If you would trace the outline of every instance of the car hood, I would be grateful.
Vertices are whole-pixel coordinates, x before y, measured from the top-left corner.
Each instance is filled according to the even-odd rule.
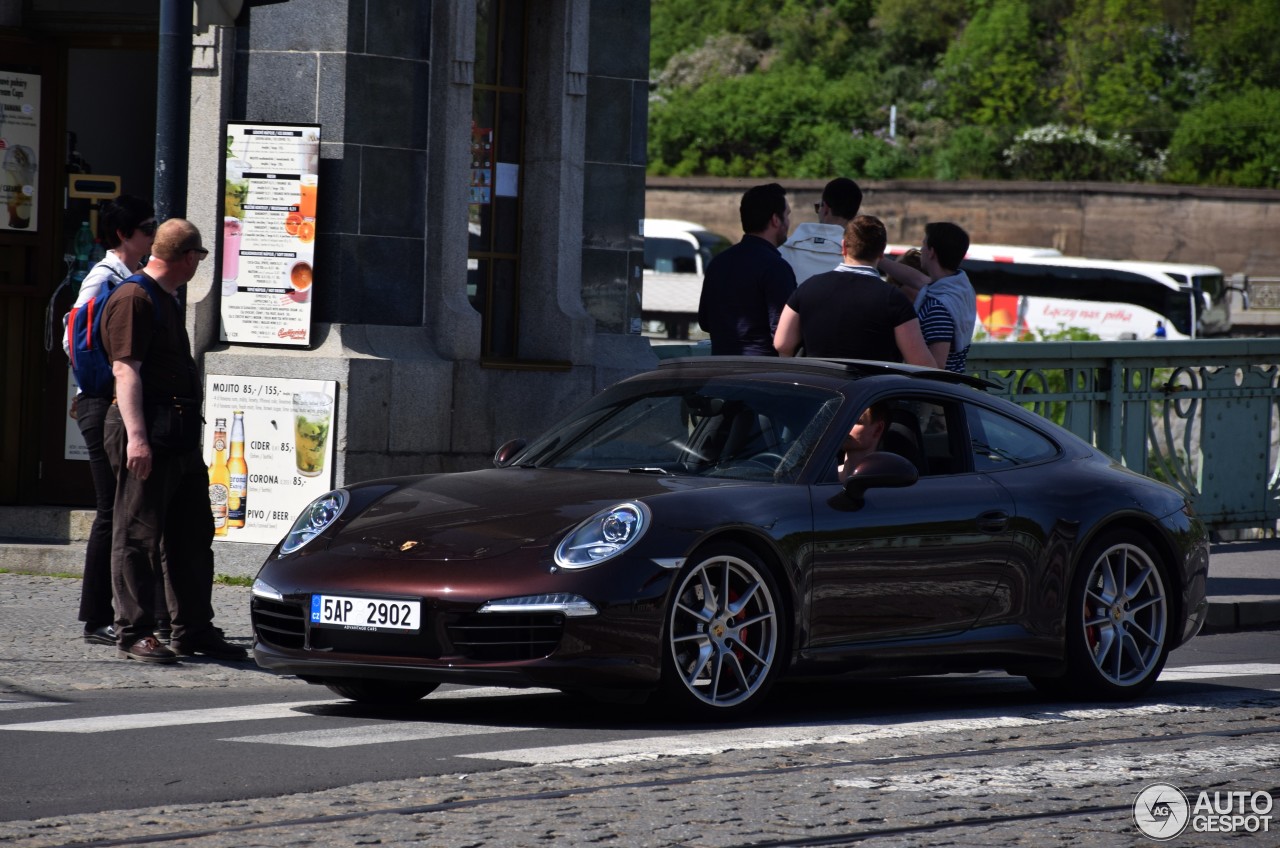
[[[368,505],[363,511],[344,520],[329,543],[330,551],[357,556],[417,560],[474,560],[500,556],[522,548],[530,549],[551,547],[582,520],[599,511],[628,500],[649,500],[668,492],[716,487],[754,485],[742,482],[609,471],[577,471],[550,469],[507,468],[409,478],[396,481],[397,485]]]

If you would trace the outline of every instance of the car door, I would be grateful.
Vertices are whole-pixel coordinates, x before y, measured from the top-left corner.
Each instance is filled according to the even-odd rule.
[[[923,474],[911,487],[870,489],[861,505],[852,501],[835,480],[812,485],[814,535],[811,560],[809,649],[822,649],[869,641],[943,635],[964,631],[981,616],[1007,568],[1014,503],[1005,489],[971,468],[962,405],[941,397],[916,396],[891,399],[894,410],[911,412],[920,426],[911,436],[921,456],[913,457]],[[887,436],[881,448],[893,443]]]

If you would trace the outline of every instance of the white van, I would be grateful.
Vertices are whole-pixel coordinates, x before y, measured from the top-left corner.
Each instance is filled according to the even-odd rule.
[[[707,267],[714,256],[732,244],[729,239],[692,222],[673,219],[647,219],[643,221],[644,246],[642,314],[645,334],[654,337],[678,340],[704,337],[696,323],[703,276]]]
[[[663,273],[696,274],[700,279],[712,257],[731,245],[729,239],[692,222],[674,219],[647,219],[643,220],[644,256],[643,270]]]

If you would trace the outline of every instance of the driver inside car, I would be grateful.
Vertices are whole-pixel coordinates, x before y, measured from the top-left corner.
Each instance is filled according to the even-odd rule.
[[[870,454],[878,449],[884,434],[888,417],[888,406],[883,402],[877,402],[865,409],[856,421],[843,442],[837,457],[838,480],[842,483],[846,481],[860,462]]]

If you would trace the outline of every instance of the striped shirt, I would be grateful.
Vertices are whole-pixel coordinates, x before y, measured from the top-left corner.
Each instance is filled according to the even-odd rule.
[[[965,373],[967,361],[968,347],[957,351],[954,344],[955,326],[954,318],[939,299],[926,295],[918,313],[921,329],[926,345],[930,345],[937,342],[947,342],[951,345],[945,365],[946,370],[957,373]]]

